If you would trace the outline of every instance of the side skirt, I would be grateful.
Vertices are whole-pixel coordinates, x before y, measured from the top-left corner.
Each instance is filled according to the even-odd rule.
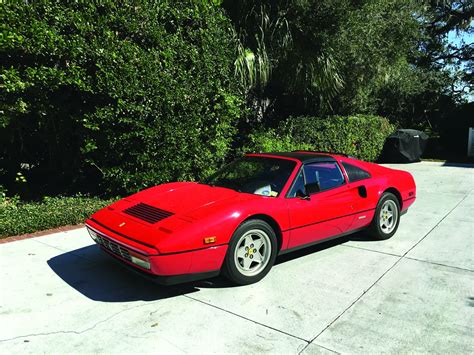
[[[360,228],[348,231],[331,237],[326,238],[309,243],[294,247],[289,249],[281,250],[278,255],[278,256],[282,255],[302,249],[319,244],[336,239],[355,233],[366,229],[368,227],[364,227]]]

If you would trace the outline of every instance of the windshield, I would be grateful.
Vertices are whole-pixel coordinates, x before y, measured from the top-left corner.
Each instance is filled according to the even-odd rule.
[[[227,165],[207,179],[202,183],[214,186],[229,188],[237,191],[242,192],[274,197],[278,196],[281,192],[296,165],[294,161],[283,159],[252,156],[246,156]]]

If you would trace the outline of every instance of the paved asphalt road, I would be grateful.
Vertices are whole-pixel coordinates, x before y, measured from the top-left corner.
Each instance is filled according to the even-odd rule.
[[[1,354],[126,352],[247,353],[322,354],[331,353],[391,353],[426,352],[449,354],[473,353],[474,349],[474,250],[473,246],[474,206],[474,166],[453,166],[426,162],[417,164],[393,166],[410,171],[418,184],[418,200],[402,219],[398,233],[389,241],[371,242],[364,233],[279,258],[271,273],[259,283],[245,287],[232,287],[221,278],[175,287],[159,287],[129,273],[94,246],[84,228],[0,245],[0,350]]]

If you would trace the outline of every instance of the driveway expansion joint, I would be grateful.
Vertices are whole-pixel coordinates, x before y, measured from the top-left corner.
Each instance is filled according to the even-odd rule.
[[[302,354],[309,346],[310,345],[314,345],[331,352],[335,354],[341,354],[341,353],[334,350],[321,345],[313,342],[306,344],[304,348],[300,351],[299,350],[298,355]]]
[[[367,293],[380,281],[383,277],[399,263],[403,258],[399,258],[399,259],[395,261],[393,265],[392,265],[371,285],[365,290],[362,293],[359,297],[358,297],[347,307],[336,317],[321,331],[309,342],[312,343],[323,333],[331,326],[354,305]]]
[[[403,254],[402,258],[404,257],[412,250],[418,245],[433,231],[454,211],[468,196],[474,189],[465,194],[464,197],[450,210],[437,222],[435,226],[429,230],[426,234],[407,251]]]
[[[456,266],[444,264],[442,263],[425,260],[415,258],[407,256],[405,256],[405,259],[411,260],[419,262],[424,263],[435,265],[443,267],[455,269],[463,271],[472,272],[474,273],[474,270]]]
[[[295,335],[284,331],[259,322],[246,317],[239,314],[220,307],[204,301],[195,298],[188,295],[183,295],[183,296],[192,300],[203,304],[214,308],[227,313],[238,317],[245,320],[249,321],[253,323],[267,328],[278,332],[294,338],[305,342],[308,344],[311,342],[308,340]]]
[[[417,242],[407,251],[391,266],[369,287],[346,308],[336,317],[321,331],[309,342],[312,343],[322,334],[330,327],[365,295],[390,271],[406,257],[407,259],[410,258],[405,256],[418,245],[422,241],[434,230],[438,227],[440,223],[448,217],[468,196],[474,189],[465,194],[464,196],[460,201],[439,220],[433,228],[432,228]],[[377,252],[376,250],[372,252]],[[386,253],[380,252],[386,254]]]
[[[399,255],[385,252],[371,249],[359,247],[360,246],[346,245],[342,244],[340,245],[344,247],[358,249],[370,252],[377,253],[390,256],[401,258],[405,258],[406,259],[420,262],[435,265],[442,266],[444,267],[458,269],[463,271],[474,272],[474,270],[446,264],[425,260],[414,258],[412,257]]]
[[[341,244],[341,246],[349,248],[352,248],[367,251],[382,254],[386,255],[400,258],[404,256],[402,255],[400,255],[386,252],[382,251],[375,250],[358,246]]]

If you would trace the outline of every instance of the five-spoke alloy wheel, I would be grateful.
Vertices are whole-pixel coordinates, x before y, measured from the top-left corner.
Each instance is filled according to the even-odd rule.
[[[256,219],[246,221],[239,226],[232,236],[224,263],[224,273],[232,282],[242,285],[254,283],[262,279],[269,271],[273,265],[276,257],[277,245],[275,233],[267,222]]]
[[[396,226],[398,221],[398,208],[396,204],[393,200],[386,200],[382,206],[379,217],[379,221],[380,227],[385,234],[390,234]]]
[[[234,263],[242,274],[248,276],[258,275],[267,265],[271,255],[271,242],[267,233],[260,229],[252,229],[242,235],[237,243],[237,248],[235,248],[234,257]]]
[[[371,233],[375,238],[380,240],[387,239],[393,236],[398,228],[400,216],[400,206],[399,202],[397,198],[393,193],[385,192],[380,199],[377,205],[374,217],[372,224],[370,228]]]

